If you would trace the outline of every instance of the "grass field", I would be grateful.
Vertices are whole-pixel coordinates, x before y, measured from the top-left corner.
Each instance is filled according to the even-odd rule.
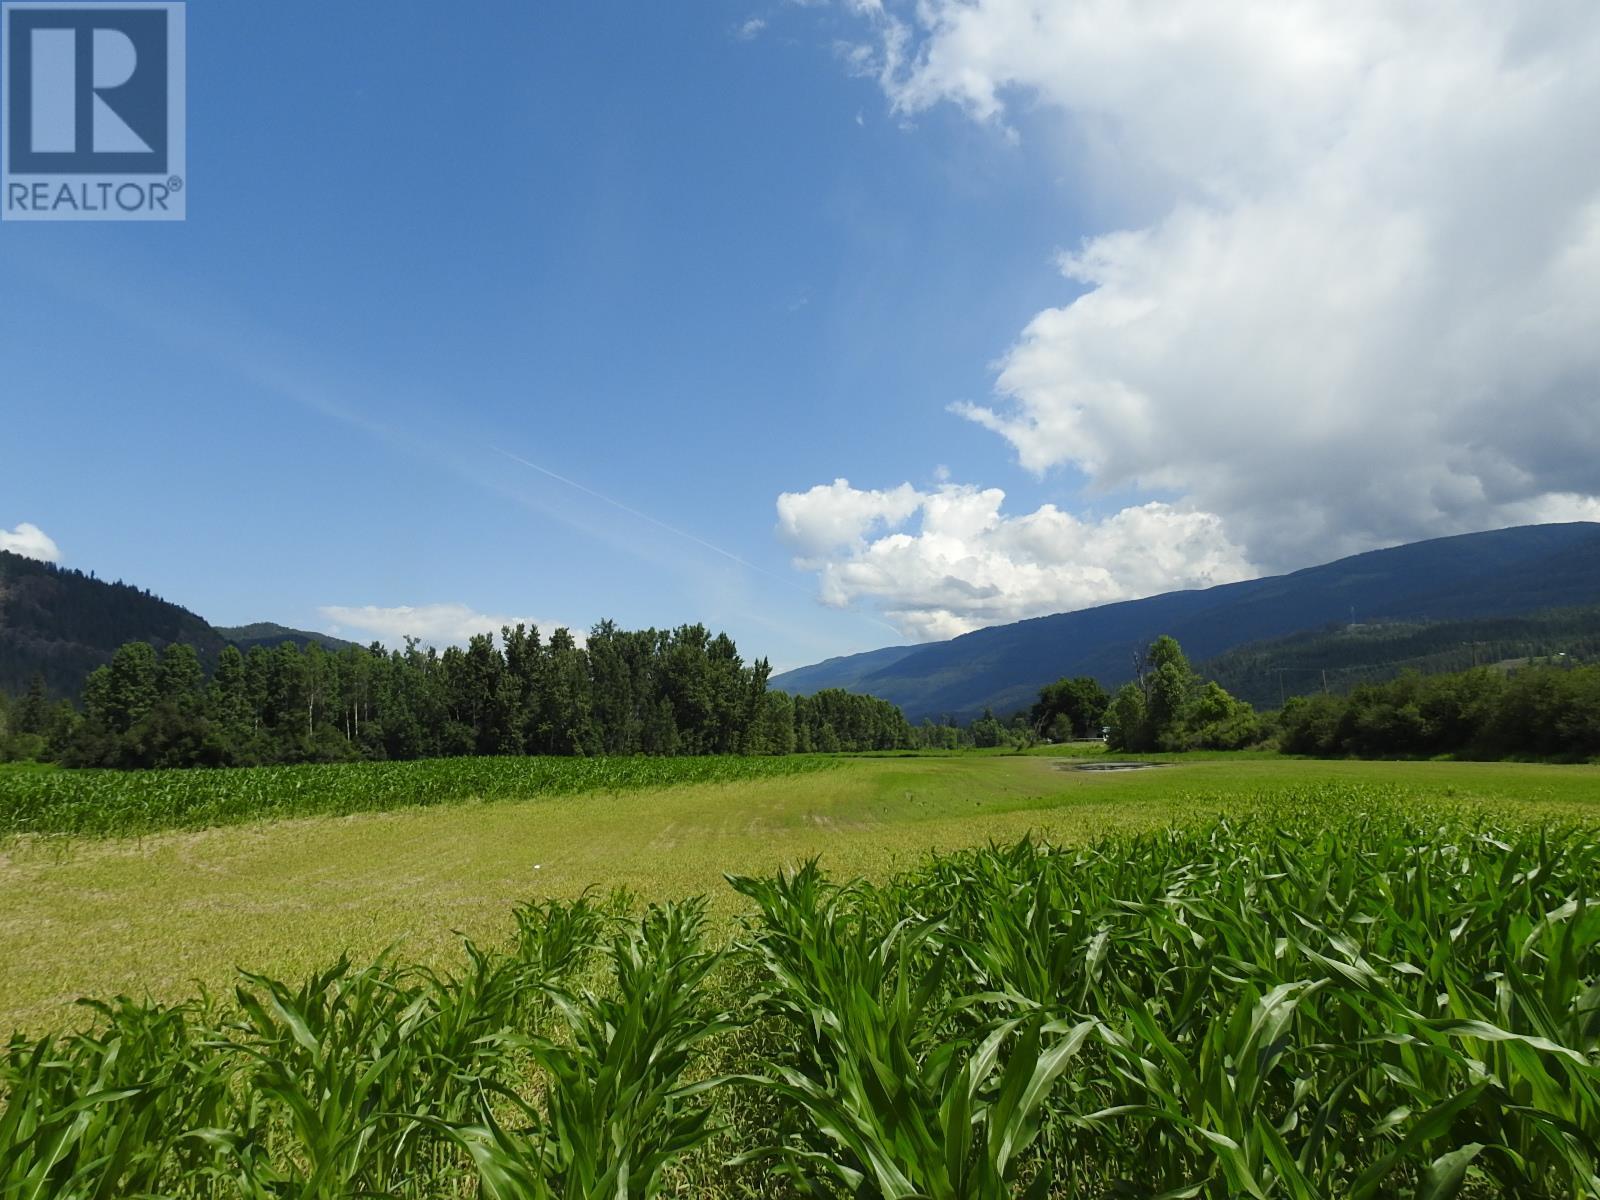
[[[158,1195],[189,1199],[384,1196],[417,1200],[745,1200],[827,1196],[868,1200],[1078,1200],[1083,1198],[1593,1200],[1600,1196],[1600,845],[1595,768],[1198,759],[1138,772],[1095,774],[1068,757],[861,758],[797,777],[287,821],[118,841],[13,839],[3,876],[7,930],[50,934],[7,962],[6,986],[37,987],[52,962],[91,976],[115,962],[134,992],[193,993],[171,963],[190,953],[195,975],[221,985],[233,960],[267,968],[197,1001],[170,1005],[127,999],[94,1006],[91,1029],[0,1045],[0,1197]],[[710,901],[581,896],[586,886],[621,885],[653,898],[705,891]],[[64,1019],[47,993],[19,1013],[41,1027]],[[834,872],[794,865],[817,852]],[[120,980],[72,985],[107,994]]]
[[[1030,831],[1065,843],[1249,810],[1265,798],[1351,785],[1377,796],[1449,800],[1505,816],[1600,824],[1600,768],[1509,764],[1316,762],[1265,756],[1203,759],[1127,774],[1082,774],[1053,756],[960,756],[845,759],[829,770],[787,777],[598,794],[565,795],[254,823],[117,840],[11,838],[0,852],[0,1028],[47,1029],[79,1019],[75,998],[123,993],[172,1000],[232,984],[235,966],[291,978],[325,966],[346,950],[359,962],[392,945],[409,961],[442,967],[459,959],[458,932],[489,939],[509,929],[511,907],[530,898],[575,896],[590,887],[624,887],[649,900],[707,894],[715,921],[746,907],[724,881],[724,874],[761,874],[818,854],[834,876],[882,879],[933,850],[1010,840]]]

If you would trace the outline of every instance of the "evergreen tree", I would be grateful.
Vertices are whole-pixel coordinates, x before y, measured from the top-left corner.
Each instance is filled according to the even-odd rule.
[[[43,673],[35,672],[30,681],[28,690],[16,706],[11,718],[11,730],[17,734],[42,736],[47,732],[50,720],[50,708]]]

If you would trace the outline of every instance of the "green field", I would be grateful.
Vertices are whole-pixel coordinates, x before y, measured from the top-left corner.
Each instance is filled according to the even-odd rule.
[[[246,824],[118,839],[11,837],[0,853],[0,1028],[46,1029],[75,1020],[74,999],[123,993],[172,1000],[231,984],[235,966],[290,977],[322,967],[346,950],[359,960],[392,946],[409,960],[443,967],[458,960],[457,931],[488,939],[508,929],[510,908],[523,900],[624,886],[647,900],[708,895],[713,917],[726,918],[744,906],[724,882],[724,874],[759,874],[816,855],[838,877],[882,878],[917,862],[930,850],[1014,839],[1029,831],[1065,843],[1249,810],[1265,798],[1354,785],[1372,796],[1459,801],[1503,818],[1543,817],[1600,824],[1600,768],[1508,764],[1319,762],[1264,756],[1197,759],[1134,774],[1093,774],[1067,770],[1055,756],[968,756],[835,759],[832,769],[775,778],[592,794],[571,794]]]
[[[541,797],[646,790],[690,784],[746,782],[805,774],[834,767],[838,760],[820,755],[758,756],[708,755],[672,757],[626,756],[586,757],[469,757],[415,761],[335,763],[213,769],[117,770],[57,770],[30,764],[0,765],[0,839],[19,835],[128,836],[311,816],[339,816],[498,799],[525,801]]]
[[[1004,1197],[1597,1197],[1600,1123],[1600,768],[1443,763],[1329,763],[1246,756],[1193,758],[1127,774],[1082,771],[1104,755],[862,757],[782,777],[424,807],[159,833],[138,839],[12,836],[0,865],[1,982],[9,1021],[36,1030],[79,1024],[83,1036],[16,1037],[0,1056],[0,1196],[620,1198],[837,1196],[1000,1200]],[[66,1002],[80,992],[133,997],[76,1012]]]

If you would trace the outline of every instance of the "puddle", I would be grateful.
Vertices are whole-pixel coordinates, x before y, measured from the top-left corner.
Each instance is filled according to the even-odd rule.
[[[1158,768],[1173,765],[1169,763],[1126,761],[1119,762],[1067,763],[1060,764],[1062,769],[1078,771],[1102,772],[1133,771]]]

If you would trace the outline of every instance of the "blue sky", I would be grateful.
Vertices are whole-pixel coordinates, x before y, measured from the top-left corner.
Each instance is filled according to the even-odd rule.
[[[876,86],[838,69],[827,24],[805,10],[777,13],[758,38],[739,38],[748,5],[478,6],[400,2],[373,9],[303,3],[190,5],[190,218],[184,225],[37,225],[0,228],[9,448],[0,487],[0,525],[28,520],[48,532],[68,564],[141,583],[221,624],[259,619],[325,626],[319,606],[462,603],[480,611],[587,623],[607,614],[628,625],[704,620],[728,627],[749,650],[791,663],[899,639],[869,617],[820,607],[773,532],[775,493],[843,475],[928,479],[937,465],[1015,475],[1000,442],[951,443],[945,403],[987,391],[986,364],[1053,291],[1051,185],[1019,154],[949,112],[931,119],[948,137],[903,131]],[[495,447],[523,457],[746,559],[755,571],[498,456]]]
[[[1595,512],[1593,464],[1559,436],[1480,462],[1489,405],[1448,407],[1441,370],[1400,362],[1375,320],[1416,321],[1434,297],[1459,291],[1452,254],[1431,254],[1412,271],[1347,274],[1387,215],[1417,211],[1464,244],[1481,240],[1453,197],[1472,144],[1422,185],[1391,177],[1415,150],[1371,134],[1345,66],[1316,71],[1230,67],[1228,39],[1257,38],[1244,8],[1191,31],[1197,57],[1173,62],[1187,31],[1014,23],[1017,6],[941,0],[920,10],[850,4],[234,4],[198,0],[189,6],[188,222],[0,225],[1,531],[29,521],[51,537],[65,564],[143,584],[221,624],[265,619],[392,640],[395,617],[347,610],[431,606],[584,625],[607,615],[628,626],[704,620],[780,666],[1092,602],[1233,578],[1416,536]],[[1458,337],[1536,309],[1595,315],[1588,233],[1576,226],[1565,243],[1514,248],[1481,268],[1510,313],[1449,310],[1434,320]],[[1546,406],[1557,426],[1595,376],[1594,356],[1576,336],[1542,350],[1549,378],[1509,378],[1505,402]],[[1566,103],[1586,100],[1594,20],[1579,6],[1541,33]],[[1423,484],[1351,484],[1341,465],[1370,459],[1380,440],[1445,472]],[[1362,63],[1395,43],[1308,6],[1308,28],[1283,30],[1285,48],[1318,36]],[[1580,215],[1599,193],[1593,170],[1571,167],[1539,197],[1508,195],[1483,221],[1559,203]],[[1492,89],[1510,51],[1533,35],[1481,21],[1465,83]],[[1379,440],[1351,396],[1386,411],[1403,398],[1442,418]],[[1328,212],[1329,171],[1369,185],[1362,205]],[[1303,305],[1353,287],[1371,321]],[[1527,350],[1505,339],[1482,350],[1490,376]],[[1323,364],[1295,349],[1305,329],[1342,351]],[[1402,47],[1436,57],[1427,29],[1399,29]],[[1403,230],[1376,252],[1409,262]],[[1380,366],[1406,391],[1371,395]],[[1463,64],[1422,60],[1443,79]]]

